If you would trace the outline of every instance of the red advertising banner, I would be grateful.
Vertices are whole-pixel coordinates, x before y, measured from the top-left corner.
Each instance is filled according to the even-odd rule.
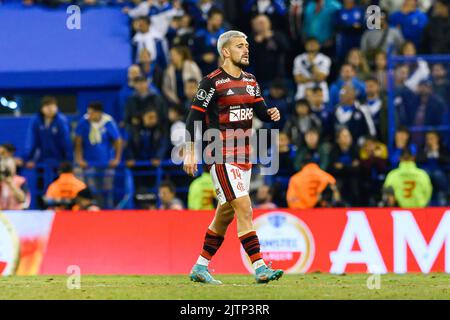
[[[264,258],[289,273],[300,273],[316,271],[338,273],[348,272],[395,273],[418,272],[450,272],[450,208],[404,209],[366,209],[343,208],[298,211],[288,210],[254,210],[254,225],[259,237]],[[204,235],[213,215],[213,211],[111,211],[82,213],[60,212],[55,214],[52,227],[39,273],[44,274],[65,274],[69,266],[78,266],[83,274],[187,274],[201,251]],[[229,228],[222,246],[210,264],[215,273],[234,273],[239,274],[251,272],[251,268],[238,240],[235,221]]]

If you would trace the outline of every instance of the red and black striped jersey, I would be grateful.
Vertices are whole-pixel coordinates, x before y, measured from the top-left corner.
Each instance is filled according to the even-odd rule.
[[[224,146],[221,153],[224,157],[228,156],[241,157],[245,158],[245,163],[239,162],[232,162],[243,169],[247,169],[251,168],[250,160],[250,142],[253,114],[254,110],[262,121],[270,120],[267,114],[267,107],[261,94],[260,88],[255,78],[252,74],[244,72],[237,78],[230,75],[223,68],[219,68],[203,78],[200,83],[195,97],[192,104],[192,112],[196,111],[204,114],[206,129],[219,129]],[[245,145],[237,145],[236,140],[245,138]],[[227,147],[227,141],[230,141],[231,147]],[[241,136],[244,131],[245,137]]]

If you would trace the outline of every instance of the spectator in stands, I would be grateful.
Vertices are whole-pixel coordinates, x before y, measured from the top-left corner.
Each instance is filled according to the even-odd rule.
[[[447,103],[448,108],[450,105],[450,81],[448,77],[448,72],[442,63],[437,63],[432,66],[432,74],[433,92],[443,100],[443,101]]]
[[[272,201],[273,199],[273,191],[271,187],[265,184],[264,184],[258,188],[255,197],[254,203],[252,207],[255,208],[260,209],[264,209],[269,210],[277,208],[277,205]]]
[[[340,92],[343,86],[348,85],[346,84],[351,84],[356,91],[356,95],[359,101],[364,101],[366,96],[365,90],[365,86],[364,82],[360,79],[356,77],[356,73],[354,67],[350,64],[346,63],[341,66],[340,74],[340,78],[331,85],[330,92],[330,98],[329,105],[332,110],[334,110],[339,102],[340,98]]]
[[[144,16],[148,16],[150,8],[150,2],[146,0],[132,0],[129,2],[131,2],[133,6],[131,8],[128,6],[123,7],[122,12],[126,14],[132,19],[133,19]]]
[[[23,160],[15,155],[17,150],[16,147],[12,144],[8,143],[4,143],[0,145],[0,159],[3,158],[13,158],[17,167],[22,167],[23,165]]]
[[[192,59],[190,51],[187,47],[172,47],[170,51],[171,62],[164,73],[163,86],[163,91],[164,95],[170,104],[180,104],[185,100],[184,83],[189,79],[195,79],[198,83],[202,78],[202,74],[200,69],[196,63]]]
[[[166,37],[169,41],[170,47],[175,46],[184,46],[191,47],[193,46],[194,36],[195,31],[193,25],[193,19],[191,15],[184,13],[183,15],[174,17],[168,31]]]
[[[182,104],[184,108],[184,113],[186,116],[191,108],[191,106],[192,102],[197,92],[199,82],[196,79],[192,78],[188,78],[184,83],[184,90],[185,98]]]
[[[151,2],[149,9],[149,15],[153,26],[162,36],[166,36],[168,30],[172,20],[174,16],[180,15],[184,12],[181,7],[181,0],[176,0],[171,2],[167,0],[155,0]]]
[[[305,157],[301,166],[303,168],[290,178],[287,193],[287,200],[289,208],[294,209],[307,209],[316,207],[320,200],[323,191],[329,186],[332,190],[336,201],[340,201],[340,195],[337,187],[335,178],[331,175],[320,168],[313,158]]]
[[[385,52],[381,52],[376,53],[375,57],[374,66],[373,76],[376,78],[380,86],[381,92],[386,95],[387,89],[387,57]]]
[[[339,190],[341,190],[343,201],[352,205],[357,205],[361,204],[360,199],[360,195],[359,184],[360,178],[359,174],[360,166],[358,151],[357,146],[353,143],[353,139],[351,133],[347,128],[343,127],[338,130],[336,134],[336,142],[330,154],[330,161],[331,165],[329,171],[336,179]]]
[[[284,132],[280,132],[278,139],[278,145],[279,159],[280,163],[279,166],[280,170],[279,172],[285,176],[291,176],[295,171],[293,164],[293,161],[295,157],[296,147],[292,144],[288,135]]]
[[[343,7],[337,13],[337,20],[336,25],[338,32],[336,36],[336,53],[339,60],[342,61],[346,56],[350,49],[359,47],[362,35],[364,31],[365,13],[362,7],[358,6],[354,0],[343,0]]]
[[[201,70],[203,75],[206,75],[218,68],[218,62],[217,41],[220,35],[226,31],[223,27],[223,12],[218,9],[211,9],[208,13],[207,27],[196,32],[194,43],[192,50],[194,58]]]
[[[417,156],[417,164],[429,174],[433,187],[433,195],[432,199],[434,205],[444,206],[447,205],[448,180],[447,173],[450,162],[450,155],[446,147],[442,144],[438,132],[434,131],[430,131],[426,133],[425,144],[422,150],[420,150]]]
[[[432,195],[432,186],[430,178],[424,170],[417,168],[415,161],[415,159],[408,150],[405,150],[401,157],[399,168],[392,170],[387,176],[383,187],[392,187],[394,191],[396,200],[401,208],[413,208],[426,207],[430,200]]]
[[[390,27],[386,11],[382,11],[381,16],[381,29],[366,30],[363,35],[361,41],[361,49],[364,53],[370,65],[373,63],[376,53],[381,52],[379,51],[387,52],[392,50],[393,55],[397,53],[404,41],[403,35],[399,29]]]
[[[49,208],[63,210],[68,209],[72,207],[72,202],[77,196],[78,192],[86,188],[85,183],[76,177],[73,172],[73,165],[69,162],[63,162],[60,166],[60,174],[57,180],[50,184],[46,192],[44,197],[44,201]]]
[[[416,93],[418,85],[420,81],[428,79],[430,74],[430,70],[426,61],[422,59],[417,59],[417,62],[410,62],[405,64],[408,68],[408,77],[405,81],[405,86]],[[402,46],[400,52],[402,56],[407,57],[416,57],[416,48],[414,44],[410,41],[406,41]]]
[[[164,42],[164,38],[162,34],[156,30],[156,28],[149,26],[151,25],[149,16],[142,16],[135,19],[136,22],[135,25],[137,29],[135,34],[132,40],[132,42],[135,47],[136,51],[136,55],[135,62],[139,62],[142,51],[147,50],[151,58],[151,62],[153,63],[157,60],[158,56],[158,51],[157,44],[160,43],[160,44]]]
[[[99,195],[99,204],[103,207],[104,200],[108,208],[113,208],[113,197],[112,192],[115,169],[119,164],[121,160],[122,150],[122,140],[117,126],[112,117],[104,112],[103,105],[99,102],[91,102],[87,108],[87,112],[79,122],[75,131],[75,160],[84,172],[85,177],[84,179],[91,190]],[[100,194],[102,190],[107,199],[103,199]]]
[[[172,182],[168,181],[163,181],[159,186],[159,198],[161,203],[160,204],[159,209],[164,210],[180,210],[184,209],[184,207],[183,203],[180,199],[176,198],[176,191],[175,187]]]
[[[206,27],[208,18],[208,14],[210,10],[215,10],[222,9],[222,5],[221,7],[216,0],[198,0],[200,1],[194,0],[196,1],[184,1],[183,6],[188,14],[192,17],[194,24],[195,29],[201,29]]]
[[[341,3],[336,0],[317,0],[315,1],[311,1],[306,4],[304,11],[303,30],[304,34],[304,38],[308,38],[313,37],[317,39],[324,50],[326,52],[330,51],[334,44],[334,37],[336,29],[336,25],[337,21],[336,18],[337,13],[342,7]]]
[[[305,158],[310,158],[319,165],[321,169],[326,171],[328,169],[329,161],[329,147],[327,143],[320,143],[320,132],[315,128],[311,128],[307,131],[306,131],[304,139],[305,141],[304,145],[300,146],[297,152],[294,163],[295,168],[297,171],[300,170],[303,162]]]
[[[379,0],[379,4],[383,9],[389,11],[387,12],[392,12],[401,10],[405,0]],[[419,0],[421,1],[417,1],[418,8],[424,12],[427,12],[430,8],[433,2],[433,0]]]
[[[387,168],[388,160],[387,162],[388,154],[387,146],[376,139],[375,137],[367,136],[359,153],[360,165],[360,173],[361,201],[365,204],[371,206],[375,206],[379,200],[379,195]]]
[[[140,66],[136,64],[132,64],[128,69],[127,77],[128,79],[127,83],[120,89],[118,96],[118,109],[116,113],[115,120],[119,122],[123,120],[123,115],[125,108],[126,102],[129,98],[134,92],[135,88],[134,84],[137,77],[142,76],[142,72]]]
[[[346,59],[346,63],[351,64],[353,67],[355,71],[356,75],[356,77],[362,80],[366,79],[370,74],[371,72],[368,64],[362,52],[359,48],[354,48],[349,50]]]
[[[402,33],[405,39],[413,42],[416,47],[419,47],[420,43],[424,29],[428,22],[428,16],[423,12],[419,10],[417,4],[417,0],[405,0],[400,10],[392,13],[389,19],[390,25],[399,29]]]
[[[129,127],[134,126],[140,126],[140,116],[143,110],[147,109],[148,107],[152,107],[158,110],[161,122],[164,123],[167,117],[167,112],[164,101],[162,98],[149,88],[149,80],[142,76],[140,76],[135,78],[134,84],[136,89],[134,94],[127,100],[124,119],[125,125]]]
[[[422,53],[427,54],[448,54],[450,51],[450,39],[449,35],[450,25],[450,0],[436,0],[434,7],[434,14],[426,26],[424,31],[422,35],[422,41],[421,48]]]
[[[260,86],[263,91],[269,88],[272,80],[279,78],[283,78],[285,75],[285,57],[289,47],[289,42],[285,35],[279,31],[273,30],[271,22],[267,15],[261,14],[254,17],[252,21],[252,33],[249,38],[250,52],[253,52],[250,56],[250,65],[252,68]],[[272,66],[269,68],[266,66]]]
[[[185,120],[184,122],[185,116],[185,111],[183,106],[176,105],[178,106],[173,106],[169,108],[170,133],[170,140],[173,147],[177,146],[179,147],[183,145],[185,141],[186,127]]]
[[[360,145],[362,141],[361,138],[367,135],[376,136],[376,130],[372,117],[367,109],[361,107],[355,96],[355,90],[352,85],[346,85],[341,89],[340,96],[341,96],[340,103],[336,108],[334,121],[336,130],[343,126],[347,127],[351,133],[351,135],[356,143]]]
[[[276,79],[271,83],[268,95],[265,96],[265,101],[267,105],[272,106],[277,106],[278,110],[280,110],[281,119],[274,123],[264,123],[264,127],[270,128],[281,129],[283,128],[287,120],[292,113],[292,102],[287,92],[286,87],[285,81],[280,79]]]
[[[307,88],[311,88],[317,85],[321,87],[324,97],[324,101],[328,102],[329,98],[328,87],[326,80],[330,73],[331,59],[327,56],[321,53],[320,52],[320,42],[315,38],[307,38],[305,45],[306,52],[297,56],[294,61],[293,66],[293,74],[297,87],[296,100],[301,99],[305,97]]]
[[[392,187],[388,187],[384,188],[383,186],[382,191],[382,198],[380,202],[378,203],[378,207],[399,207],[399,205],[395,197],[395,195],[394,191]]]
[[[71,161],[73,158],[73,152],[70,134],[70,130],[68,120],[63,114],[59,112],[56,97],[46,96],[42,98],[39,113],[34,116],[27,133],[25,148],[26,149],[24,159],[27,168],[34,168],[36,163],[45,163],[51,166],[57,167],[61,161]]]
[[[414,157],[417,152],[417,146],[411,142],[411,135],[407,127],[401,126],[396,130],[394,140],[394,146],[389,149],[389,161],[391,169],[397,168],[400,162],[400,157],[404,150],[408,150]]]
[[[149,83],[149,87],[151,91],[155,92],[156,94],[160,95],[162,90],[163,70],[159,63],[153,61],[150,52],[145,49],[140,51],[138,64],[141,70],[141,75],[147,78]]]
[[[314,128],[320,131],[321,127],[320,119],[311,112],[311,108],[309,102],[305,99],[301,99],[296,102],[295,107],[295,113],[287,121],[283,129],[283,130],[288,136],[291,142],[299,148],[304,142],[304,135],[309,129]]]
[[[320,119],[322,128],[321,133],[321,137],[323,141],[329,141],[333,138],[334,132],[334,112],[331,112],[329,107],[325,103],[323,99],[323,93],[322,89],[318,86],[311,89],[307,89],[307,98],[311,106],[311,112],[315,115]]]
[[[265,15],[269,18],[273,25],[275,29],[281,32],[286,31],[286,25],[287,9],[284,1],[278,0],[247,0],[243,8],[243,14],[244,12],[243,21],[249,22],[255,17],[259,15]],[[249,31],[248,25],[243,26],[244,31]]]
[[[367,99],[361,107],[366,109],[370,114],[373,121],[378,139],[384,143],[387,143],[388,127],[387,102],[385,98],[381,96],[381,89],[378,80],[374,77],[370,77],[366,79],[365,83]]]
[[[136,161],[150,161],[151,165],[155,167],[158,167],[165,156],[169,145],[169,140],[166,126],[160,125],[159,115],[156,109],[152,108],[148,108],[142,113],[140,121],[141,125],[131,127],[126,150],[127,166],[132,167],[135,165]]]
[[[445,105],[441,99],[433,93],[431,80],[422,80],[418,86],[417,95],[410,101],[405,101],[404,106],[406,110],[406,124],[420,127],[425,125],[432,126],[442,125],[444,119]],[[419,132],[413,134],[412,139],[417,145],[421,145],[423,140],[423,134]]]
[[[72,211],[78,212],[79,211],[99,211],[101,210],[99,206],[98,206],[90,189],[88,188],[84,188],[78,192],[75,198],[75,203],[73,207],[72,206]]]
[[[0,158],[0,210],[22,210],[27,209],[30,203],[30,194],[27,182],[25,178],[16,174],[16,166],[13,158]]]
[[[200,177],[197,178],[190,184],[188,194],[188,209],[193,210],[213,210],[215,207],[216,198],[215,193],[215,187],[212,181],[211,175],[207,172],[203,172]]]

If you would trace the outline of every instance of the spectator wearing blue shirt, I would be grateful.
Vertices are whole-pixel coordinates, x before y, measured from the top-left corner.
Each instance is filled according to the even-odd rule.
[[[334,133],[334,113],[328,106],[324,101],[324,95],[321,86],[317,86],[311,89],[307,89],[306,97],[310,104],[312,113],[316,115],[320,120],[322,125],[321,136],[321,140],[330,142],[333,137]]]
[[[267,105],[272,105],[277,106],[280,111],[281,117],[279,121],[272,123],[265,123],[264,127],[270,128],[281,129],[283,128],[287,120],[292,114],[292,102],[287,93],[286,89],[286,85],[283,80],[277,79],[272,82],[268,93],[265,97],[265,101]]]
[[[421,168],[422,168],[429,174],[433,186],[432,205],[444,206],[447,205],[448,178],[447,175],[448,167],[450,164],[450,154],[442,144],[439,134],[435,131],[426,132],[425,143],[423,148],[419,153],[417,157],[417,162]]]
[[[137,165],[136,162],[147,162],[153,167],[158,167],[164,158],[169,146],[168,128],[159,125],[159,114],[157,110],[153,108],[148,108],[142,113],[141,120],[141,125],[138,127],[132,127],[129,136],[125,154],[127,166],[137,171],[141,171],[146,169],[150,169],[150,165]],[[143,176],[135,175],[134,179],[136,194],[143,195],[148,194],[152,186],[154,186],[156,177]],[[142,197],[137,196],[136,201],[142,209],[144,207],[139,199]]]
[[[244,17],[243,21],[251,21],[255,17],[262,14],[268,16],[273,25],[274,29],[282,32],[287,31],[287,15],[288,11],[284,0],[247,0],[245,4],[243,9]],[[249,26],[248,24],[244,26],[244,31],[249,32]]]
[[[40,111],[32,120],[27,134],[24,159],[27,168],[34,168],[36,163],[45,163],[57,168],[62,161],[72,161],[73,157],[73,150],[70,135],[70,130],[68,120],[63,114],[58,111],[57,101],[55,97],[46,96],[41,99]]]
[[[329,98],[329,102],[330,108],[334,109],[339,102],[339,98],[340,92],[343,86],[350,83],[356,91],[356,95],[359,101],[364,101],[366,97],[365,87],[365,83],[363,81],[356,77],[356,73],[354,68],[350,63],[346,63],[341,66],[340,74],[340,78],[335,82],[331,85],[330,89]]]
[[[402,153],[406,150],[412,155],[415,156],[417,153],[417,146],[411,142],[411,135],[409,130],[405,126],[401,126],[395,131],[394,141],[394,145],[388,149],[388,154],[390,169],[394,169],[398,167]]]
[[[328,49],[334,45],[334,37],[336,26],[336,17],[337,13],[342,7],[341,3],[336,0],[316,0],[307,3],[304,12],[303,31],[304,29],[304,39],[312,37],[316,38],[324,49]]]
[[[391,26],[401,29],[403,35],[405,39],[412,41],[415,45],[417,47],[421,44],[422,34],[428,22],[428,18],[426,14],[417,8],[417,0],[405,0],[402,7],[400,11],[393,12],[390,17],[389,21]]]
[[[201,70],[203,75],[206,75],[218,68],[218,61],[217,42],[220,35],[226,31],[223,27],[223,12],[218,9],[211,9],[208,14],[207,27],[198,31],[195,36],[193,47],[191,48],[194,58]]]
[[[336,53],[338,58],[342,61],[345,57],[350,49],[360,46],[360,42],[364,28],[365,14],[363,8],[355,5],[355,0],[343,0],[343,8],[338,11],[337,16],[337,27],[338,31],[336,39]]]
[[[361,145],[363,137],[368,135],[375,136],[376,132],[375,126],[369,111],[366,109],[361,107],[359,103],[355,98],[355,90],[350,83],[341,89],[340,94],[340,103],[336,109],[334,121],[336,129],[344,126],[348,128],[355,142]]]
[[[98,195],[102,192],[106,199],[99,197],[98,199],[102,208],[106,201],[106,207],[113,208],[113,198],[112,194],[114,173],[121,160],[122,148],[122,142],[118,128],[115,122],[111,116],[103,112],[103,105],[98,102],[93,102],[87,107],[87,112],[79,122],[75,132],[75,159],[78,165],[83,169],[86,176],[85,180],[89,188]]]
[[[341,127],[336,133],[336,138],[335,143],[330,153],[330,166],[329,171],[336,179],[339,190],[342,190],[342,197],[345,202],[354,205],[360,204],[359,178],[360,166],[359,156],[357,147],[353,140],[351,133],[346,127]]]

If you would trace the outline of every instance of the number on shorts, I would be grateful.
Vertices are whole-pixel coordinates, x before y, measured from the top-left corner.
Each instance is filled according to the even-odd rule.
[[[241,176],[240,170],[238,169],[233,168],[232,170],[231,168],[231,171],[233,175],[233,180],[240,179],[240,180],[242,179]]]

